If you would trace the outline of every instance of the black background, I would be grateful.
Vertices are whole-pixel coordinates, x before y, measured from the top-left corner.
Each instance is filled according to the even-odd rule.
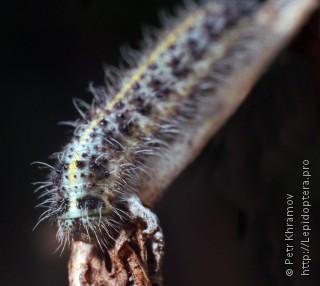
[[[315,272],[319,265],[319,181],[316,177],[319,166],[319,144],[317,140],[317,101],[313,84],[313,64],[304,54],[290,50],[280,56],[259,83],[244,105],[191,166],[177,180],[156,208],[166,236],[166,253],[164,267],[164,278],[167,285],[294,285],[318,285],[320,274]],[[1,14],[2,77],[1,108],[1,149],[3,154],[1,162],[1,259],[0,263],[1,285],[67,285],[67,267],[68,251],[61,256],[51,253],[56,249],[55,228],[45,223],[32,232],[41,210],[33,208],[37,203],[31,182],[44,180],[45,174],[29,164],[34,161],[47,161],[50,154],[58,151],[72,133],[69,128],[56,126],[58,121],[75,119],[77,115],[70,99],[77,97],[90,101],[92,97],[86,90],[90,81],[102,86],[104,82],[102,64],[118,64],[120,56],[119,47],[127,43],[137,48],[142,35],[141,27],[148,23],[160,27],[157,15],[160,8],[173,9],[178,1],[128,1],[77,0],[63,1],[33,1],[2,3]],[[284,275],[284,257],[285,205],[286,193],[296,194],[295,204],[300,204],[301,186],[301,167],[303,159],[309,159],[312,167],[313,221],[312,276],[302,281],[297,273],[291,280]],[[295,264],[298,272],[301,260],[298,253]]]

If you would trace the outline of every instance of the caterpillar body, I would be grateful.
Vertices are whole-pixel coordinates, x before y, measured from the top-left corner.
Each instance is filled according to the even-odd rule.
[[[132,61],[129,68],[116,75],[111,69],[108,76],[109,86],[102,88],[91,88],[94,98],[91,107],[80,101],[77,106],[82,117],[74,123],[75,129],[72,139],[57,156],[57,161],[50,175],[49,181],[39,187],[47,198],[41,205],[48,208],[38,220],[51,219],[58,223],[58,240],[63,248],[71,239],[97,242],[101,248],[107,247],[108,241],[117,225],[130,218],[126,217],[126,205],[130,198],[137,195],[145,205],[149,205],[171,181],[198,153],[211,136],[242,101],[249,87],[242,87],[239,98],[233,99],[228,97],[228,79],[243,66],[250,63],[248,55],[252,55],[263,46],[255,46],[250,43],[255,36],[253,26],[257,19],[252,16],[256,8],[251,1],[220,0],[216,1],[205,1],[201,4],[187,4],[187,8],[145,49],[139,58]]]

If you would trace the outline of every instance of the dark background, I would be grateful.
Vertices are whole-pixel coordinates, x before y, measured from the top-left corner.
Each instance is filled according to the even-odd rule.
[[[199,158],[176,180],[156,210],[164,230],[166,241],[166,253],[164,267],[165,285],[294,285],[318,285],[320,279],[316,269],[320,269],[319,230],[319,180],[317,176],[320,164],[318,121],[317,115],[319,90],[315,83],[319,82],[319,58],[307,44],[315,42],[306,28],[298,41],[279,56],[257,85],[246,102],[206,148]],[[1,285],[67,285],[67,251],[60,257],[58,253],[52,254],[56,247],[55,236],[55,227],[44,223],[32,231],[42,210],[33,208],[37,203],[31,182],[44,180],[46,173],[29,164],[34,161],[48,162],[48,156],[61,148],[71,134],[70,128],[57,126],[58,121],[75,119],[77,115],[71,99],[77,96],[90,102],[91,96],[86,90],[90,81],[100,85],[104,84],[103,64],[118,64],[120,56],[119,47],[127,43],[137,48],[142,35],[141,28],[146,23],[160,27],[157,15],[160,8],[173,9],[179,1],[160,0],[112,1],[93,0],[45,1],[33,1],[2,3],[1,14],[2,79],[1,106],[1,149],[3,154],[1,162],[1,210],[0,263]],[[299,208],[302,182],[301,171],[303,158],[311,162],[312,182],[312,222],[311,277],[302,280],[299,275],[301,264],[299,245]],[[295,275],[292,279],[285,276],[284,259],[285,252],[284,241],[286,202],[286,193],[295,195],[296,228]]]

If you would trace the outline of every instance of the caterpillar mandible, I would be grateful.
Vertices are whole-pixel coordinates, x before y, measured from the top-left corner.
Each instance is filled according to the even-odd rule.
[[[285,42],[281,40],[281,34],[271,43],[270,38],[259,38],[259,33],[270,19],[262,19],[256,16],[257,5],[252,1],[230,0],[219,0],[215,1],[204,1],[200,4],[188,3],[175,19],[170,22],[138,57],[130,57],[130,68],[115,72],[113,68],[107,71],[108,86],[101,88],[90,87],[94,97],[91,106],[79,100],[76,105],[82,118],[73,123],[75,130],[72,139],[56,156],[56,162],[47,182],[39,186],[46,198],[40,205],[47,208],[38,222],[48,219],[56,221],[58,226],[57,238],[62,248],[72,240],[78,240],[95,243],[102,249],[107,248],[109,238],[119,225],[130,218],[127,213],[128,205],[133,199],[137,204],[150,206],[167,186],[200,151],[213,134],[218,130],[244,99],[251,87],[241,75],[241,69],[247,66],[251,67],[249,75],[256,78],[260,75],[264,65]],[[237,98],[228,96],[234,79],[238,82],[239,89]],[[262,58],[256,63],[252,61],[258,54]],[[286,0],[280,0],[278,5],[282,5]],[[262,57],[263,47],[268,47]]]

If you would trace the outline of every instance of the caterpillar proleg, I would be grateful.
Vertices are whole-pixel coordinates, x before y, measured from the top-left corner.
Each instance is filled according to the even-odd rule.
[[[91,106],[79,100],[74,103],[82,118],[70,124],[76,128],[70,142],[56,155],[57,159],[50,175],[50,179],[37,189],[45,189],[43,195],[47,198],[41,205],[47,208],[39,221],[50,219],[56,221],[58,225],[57,237],[62,248],[73,239],[96,244],[102,249],[108,248],[108,240],[113,239],[113,233],[124,222],[130,219],[128,204],[133,200],[145,206],[151,206],[169,184],[197,155],[213,134],[222,126],[244,99],[254,82],[277,51],[283,46],[299,27],[295,24],[304,20],[300,12],[296,11],[297,6],[304,10],[305,4],[300,4],[295,0],[284,0],[272,1],[274,11],[268,12],[271,6],[267,4],[261,7],[252,1],[232,0],[218,0],[214,1],[204,1],[200,4],[189,3],[139,55],[127,56],[130,68],[120,72],[113,69],[107,71],[108,86],[101,88],[90,87],[94,97]],[[284,6],[285,14],[280,14]],[[303,0],[310,3],[314,0]]]

